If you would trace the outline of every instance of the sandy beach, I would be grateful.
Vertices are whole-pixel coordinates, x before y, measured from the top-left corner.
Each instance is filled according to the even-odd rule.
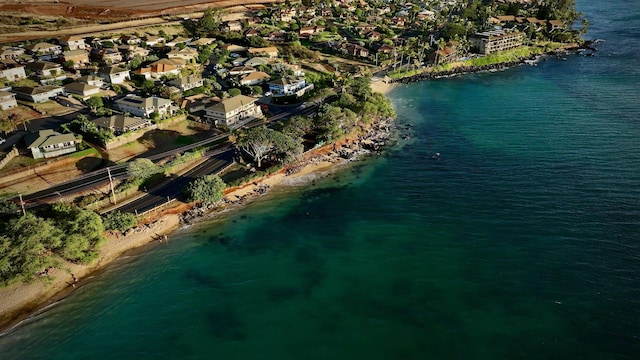
[[[377,92],[385,95],[391,91],[395,87],[399,84],[395,83],[391,83],[389,78],[385,77],[384,79],[376,81],[372,81],[371,84],[371,88],[373,92]]]

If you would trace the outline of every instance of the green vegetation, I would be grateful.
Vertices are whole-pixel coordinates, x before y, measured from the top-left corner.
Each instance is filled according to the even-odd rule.
[[[295,139],[281,132],[267,128],[265,125],[256,127],[240,132],[236,141],[236,145],[253,158],[256,162],[259,169],[262,165],[262,161],[268,157],[280,163],[288,161],[299,155],[303,151],[301,139]]]
[[[110,231],[119,231],[123,232],[137,225],[137,219],[135,215],[128,213],[124,213],[117,211],[112,211],[103,216],[103,222],[105,230]]]
[[[206,175],[196,179],[187,185],[186,190],[187,197],[189,202],[200,201],[207,205],[215,203],[222,199],[224,188],[225,190],[226,184],[216,175]]]
[[[104,229],[102,220],[98,214],[92,211],[82,209],[74,205],[57,203],[51,207],[36,214],[29,212],[23,217],[12,212],[0,222],[1,233],[0,238],[0,284],[5,286],[17,282],[34,280],[37,276],[45,274],[48,268],[57,266],[63,259],[76,263],[89,263],[97,259],[99,246],[104,240],[102,234]]]
[[[114,139],[114,135],[111,130],[99,128],[93,122],[89,121],[87,117],[83,115],[79,115],[77,118],[70,122],[68,126],[66,125],[61,126],[68,132],[73,131],[71,132],[82,134],[84,137],[84,139],[92,143],[105,145],[109,140]]]
[[[128,170],[130,175],[134,178],[142,179],[143,180],[148,178],[155,174],[162,172],[162,168],[157,165],[150,160],[146,158],[140,158],[134,160],[128,164]]]

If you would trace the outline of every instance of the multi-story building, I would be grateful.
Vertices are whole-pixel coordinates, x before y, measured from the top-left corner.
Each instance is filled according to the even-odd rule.
[[[500,51],[516,48],[522,45],[525,37],[523,33],[517,31],[511,32],[506,32],[503,30],[493,30],[475,34],[471,39],[472,45],[477,52],[481,54],[489,54]]]
[[[261,108],[257,105],[255,103],[257,99],[243,95],[237,95],[237,96],[224,100],[212,106],[205,108],[205,119],[217,125],[223,125],[232,128],[240,126],[250,120],[261,117],[263,116]]]
[[[32,155],[35,159],[44,158],[49,158],[75,152],[76,150],[76,140],[73,134],[61,134],[49,129],[45,130],[42,130],[36,133],[32,133],[25,136],[25,141],[28,149],[32,151]]]
[[[70,51],[81,49],[82,50],[86,50],[89,46],[85,43],[85,39],[79,36],[72,35],[70,36],[66,36],[62,38],[59,39],[59,43],[63,46],[68,47]]]
[[[294,96],[301,96],[308,91],[312,90],[315,86],[312,84],[307,84],[304,78],[298,79],[285,77],[269,82],[269,89],[272,93],[273,97]]]
[[[136,116],[149,118],[153,113],[157,113],[161,116],[166,115],[173,115],[177,109],[177,108],[171,100],[157,97],[149,97],[145,98],[135,95],[126,95],[128,96],[115,101],[116,106],[123,112]]]

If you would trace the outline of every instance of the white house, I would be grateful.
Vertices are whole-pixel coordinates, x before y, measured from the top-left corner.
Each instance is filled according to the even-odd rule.
[[[0,60],[16,59],[21,56],[25,54],[25,50],[24,48],[8,46],[3,46],[0,51]]]
[[[49,99],[61,94],[64,92],[64,88],[62,87],[51,85],[44,85],[46,86],[30,87],[17,87],[10,90],[15,93],[17,98],[23,100],[35,103],[40,103],[48,101]]]
[[[286,96],[301,96],[308,91],[312,90],[315,86],[312,84],[307,84],[304,79],[297,79],[285,77],[269,82],[269,89],[272,93],[273,97]]]
[[[166,115],[173,115],[177,109],[177,108],[171,100],[157,97],[149,97],[145,98],[135,95],[126,95],[128,96],[115,101],[116,106],[123,112],[129,113],[136,116],[145,117],[149,118],[154,112],[160,114],[161,116]]]
[[[186,61],[195,61],[196,58],[199,54],[197,50],[187,47],[186,47],[182,49],[175,48],[177,49],[172,49],[168,54],[167,52],[167,57],[170,59],[182,59]]]
[[[96,76],[90,75],[86,75],[77,79],[77,82],[99,87],[102,87],[104,84],[104,80],[101,78]]]
[[[16,65],[14,66],[2,63],[0,63],[0,78],[3,78],[9,81],[15,81],[26,78],[25,67],[20,65]]]
[[[174,86],[178,88],[183,92],[194,88],[204,86],[204,80],[199,76],[187,76],[181,78],[175,79],[169,82],[169,84]]]
[[[32,151],[32,155],[35,159],[44,158],[49,158],[75,152],[76,150],[76,140],[73,134],[61,134],[49,129],[45,130],[42,130],[37,133],[32,133],[25,136],[25,141],[28,149]]]
[[[261,108],[257,105],[255,103],[257,99],[242,95],[237,95],[237,96],[224,100],[212,106],[205,108],[205,118],[212,123],[222,125],[233,128],[241,125],[246,122],[263,116]]]
[[[98,69],[97,76],[101,77],[106,82],[112,84],[119,84],[131,79],[130,78],[130,73],[128,69],[121,68],[116,66],[105,66]]]
[[[18,106],[17,102],[15,98],[15,94],[8,92],[0,91],[0,110],[7,110]]]
[[[59,45],[52,44],[44,42],[41,42],[25,47],[29,50],[36,55],[58,55],[62,53],[62,47]]]
[[[246,75],[240,80],[240,84],[243,85],[250,86],[260,84],[270,79],[270,77],[267,73],[259,71],[257,71]]]
[[[91,85],[84,83],[78,82],[75,82],[64,85],[65,91],[66,93],[78,95],[82,96],[84,98],[88,98],[94,95],[98,95],[100,92],[100,87]]]
[[[41,79],[45,78],[49,78],[56,77],[60,75],[64,75],[64,70],[60,64],[44,61],[35,62],[29,63],[26,66],[27,69],[32,71]]]
[[[80,49],[81,50],[86,50],[89,46],[85,43],[85,39],[79,36],[73,35],[69,36],[66,36],[60,39],[59,40],[60,45],[65,46],[63,47],[68,47],[71,51]]]

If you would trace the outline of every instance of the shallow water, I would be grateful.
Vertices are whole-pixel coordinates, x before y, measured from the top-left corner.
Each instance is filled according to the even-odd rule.
[[[577,2],[590,19],[590,37],[606,39],[596,57],[569,56],[566,61],[552,58],[534,67],[519,67],[507,71],[413,84],[396,89],[391,95],[398,110],[400,132],[408,137],[382,157],[359,163],[310,186],[289,186],[271,193],[237,214],[193,226],[173,234],[169,243],[122,260],[52,308],[0,338],[0,358],[15,359],[155,358],[312,359],[342,358],[367,359],[538,359],[542,358],[635,359],[640,352],[640,276],[640,208],[640,104],[637,97],[640,92],[640,10],[637,2],[620,0],[605,3],[585,0]]]

